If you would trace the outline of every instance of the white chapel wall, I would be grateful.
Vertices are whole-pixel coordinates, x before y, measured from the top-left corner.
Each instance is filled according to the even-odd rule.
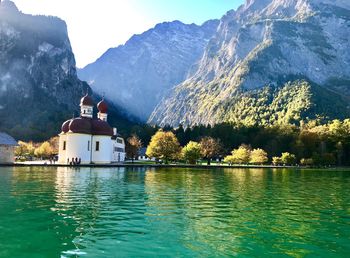
[[[112,141],[111,136],[102,136],[94,135],[93,137],[92,156],[92,162],[98,164],[100,164],[111,163],[112,157],[112,151],[111,153],[112,147]],[[99,149],[97,152],[96,149],[96,142],[99,142]]]
[[[76,158],[81,159],[81,164],[90,164],[91,162],[91,151],[90,153],[91,145],[91,135],[85,134],[72,133],[68,133],[67,136],[66,155],[66,159],[72,160],[72,158]]]

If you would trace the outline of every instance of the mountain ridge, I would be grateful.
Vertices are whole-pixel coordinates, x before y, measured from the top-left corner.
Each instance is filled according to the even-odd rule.
[[[78,71],[78,74],[81,79],[88,81],[91,87],[100,94],[105,93],[114,102],[122,106],[132,114],[145,121],[153,110],[155,106],[162,97],[165,91],[184,80],[189,74],[204,51],[206,43],[215,31],[218,23],[218,20],[210,20],[199,26],[195,24],[185,24],[179,21],[167,22],[161,23],[141,34],[132,36],[125,44],[108,50],[95,62]]]
[[[201,61],[198,69],[193,76],[177,86],[159,103],[149,119],[150,123],[155,124],[176,126],[180,123],[189,126],[196,124],[213,124],[227,121],[219,110],[234,112],[223,107],[232,99],[231,106],[235,104],[240,89],[249,91],[262,88],[267,85],[279,87],[288,82],[287,78],[306,79],[311,84],[317,85],[341,95],[350,96],[349,77],[349,70],[350,56],[348,51],[349,43],[349,23],[350,11],[344,8],[350,5],[344,1],[300,0],[296,1],[286,0],[266,0],[262,1],[248,1],[235,11],[228,12],[221,20],[216,34],[209,43]],[[348,114],[348,107],[344,104],[343,113]],[[326,111],[323,116],[328,116]],[[329,114],[334,112],[329,110]]]

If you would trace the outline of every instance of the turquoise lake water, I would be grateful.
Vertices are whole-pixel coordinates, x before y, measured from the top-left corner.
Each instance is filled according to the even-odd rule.
[[[334,171],[251,169],[186,169],[84,168],[79,169],[65,168],[40,168],[0,167],[0,257],[233,257],[350,257],[350,171]]]

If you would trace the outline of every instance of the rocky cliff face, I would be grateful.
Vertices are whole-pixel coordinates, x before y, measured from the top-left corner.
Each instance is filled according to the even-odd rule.
[[[74,114],[78,114],[79,108],[79,101],[82,95],[91,90],[88,85],[77,78],[74,56],[69,41],[65,22],[55,17],[33,16],[21,13],[11,1],[2,1],[0,7],[0,131],[6,131],[18,139],[31,140],[43,140],[60,132],[61,123]]]
[[[145,122],[153,110],[162,98],[167,90],[185,80],[203,54],[206,45],[215,32],[219,21],[214,20],[207,22],[201,26],[184,24],[178,21],[162,23],[140,35],[135,35],[124,45],[110,49],[100,58],[94,63],[89,65],[78,72],[79,77],[84,80],[88,81],[93,90],[100,94],[104,94],[114,102],[123,107],[129,112]]]
[[[181,123],[188,125],[192,125],[196,123],[207,124],[212,124],[225,121],[240,122],[246,123],[247,114],[240,107],[252,108],[255,112],[253,117],[249,116],[250,123],[264,123],[266,119],[266,105],[271,105],[279,94],[285,92],[285,82],[294,81],[288,89],[297,92],[301,84],[308,83],[307,90],[300,101],[304,103],[306,99],[310,102],[310,106],[297,109],[291,103],[292,97],[280,108],[284,110],[280,116],[289,112],[296,112],[299,119],[319,115],[330,118],[350,115],[346,97],[350,97],[350,43],[349,39],[350,31],[350,2],[346,0],[249,0],[236,11],[230,11],[222,18],[217,32],[208,45],[196,72],[184,82],[175,87],[162,101],[157,107],[149,119],[149,123],[177,125]],[[267,98],[262,110],[258,112],[259,104],[253,101],[249,106],[244,101],[264,92],[265,86],[270,88],[276,93],[272,94],[262,94]],[[335,112],[329,104],[327,109],[321,107],[328,98],[340,104]],[[268,116],[277,116],[276,121],[280,121],[278,114],[268,112]],[[315,97],[320,95],[325,99]],[[315,110],[321,113],[316,114]]]

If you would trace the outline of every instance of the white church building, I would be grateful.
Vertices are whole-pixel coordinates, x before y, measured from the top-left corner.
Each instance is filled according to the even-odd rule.
[[[97,104],[98,114],[97,118],[93,118],[93,110],[94,104],[92,98],[86,94],[80,101],[81,112],[80,117],[75,118],[65,121],[62,125],[61,132],[59,135],[59,155],[58,164],[69,164],[73,161],[78,161],[79,164],[107,164],[119,162],[123,162],[125,159],[125,143],[122,137],[117,132],[116,128],[112,128],[107,121],[107,112],[108,108],[107,103],[103,100]]]

